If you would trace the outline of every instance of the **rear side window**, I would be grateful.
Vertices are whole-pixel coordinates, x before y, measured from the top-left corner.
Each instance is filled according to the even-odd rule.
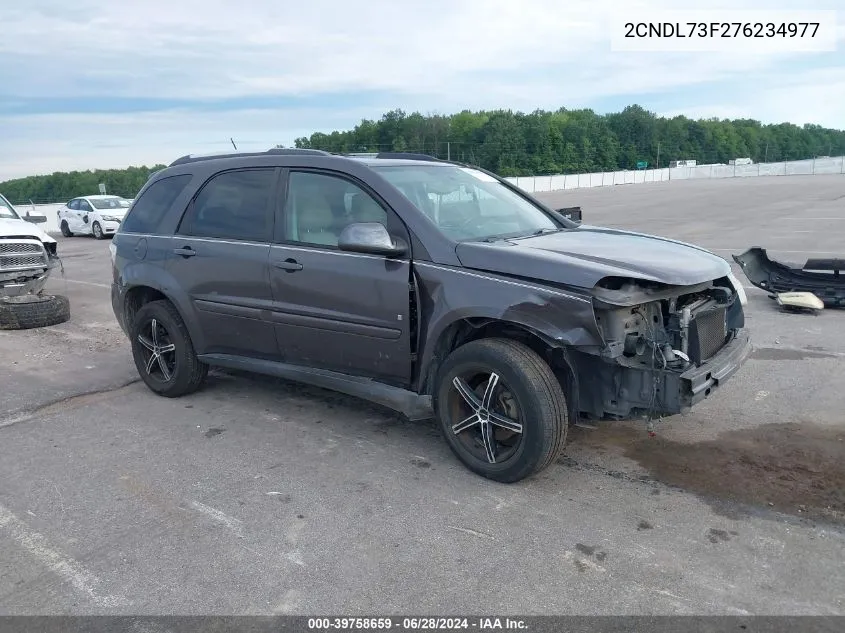
[[[220,173],[205,184],[190,207],[179,228],[179,234],[200,237],[265,242],[271,239],[274,222],[273,194],[276,178],[275,168],[237,170]]]
[[[122,228],[122,232],[151,233],[156,231],[165,215],[176,199],[183,191],[193,176],[186,174],[164,178],[151,185],[135,202],[124,222]]]

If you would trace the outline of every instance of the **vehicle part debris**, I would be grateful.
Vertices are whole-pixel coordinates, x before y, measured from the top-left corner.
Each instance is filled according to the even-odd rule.
[[[776,302],[786,310],[802,312],[807,311],[817,313],[824,308],[824,303],[814,294],[810,292],[787,292],[775,294]]]
[[[845,278],[841,273],[845,265],[845,260],[838,258],[824,258],[808,259],[802,267],[790,265],[770,259],[763,247],[752,247],[739,256],[733,254],[733,259],[740,265],[746,276],[753,285],[774,294],[801,292],[810,292],[822,301],[825,307],[838,307],[845,306]]]

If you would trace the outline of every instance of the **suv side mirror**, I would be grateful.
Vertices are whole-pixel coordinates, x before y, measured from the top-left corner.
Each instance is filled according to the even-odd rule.
[[[582,213],[580,205],[575,207],[569,207],[557,209],[556,212],[570,220],[579,224],[582,222]]]
[[[345,251],[382,255],[389,257],[401,256],[407,252],[407,246],[402,240],[391,237],[384,225],[378,222],[368,222],[364,223],[353,223],[346,226],[341,233],[338,240],[338,247]]]

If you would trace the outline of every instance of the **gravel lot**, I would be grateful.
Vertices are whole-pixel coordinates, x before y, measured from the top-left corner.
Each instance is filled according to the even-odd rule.
[[[661,421],[652,440],[640,423],[617,423],[573,431],[566,455],[540,477],[509,486],[484,481],[458,464],[431,423],[409,423],[390,412],[344,396],[271,379],[214,372],[205,390],[177,401],[156,397],[138,382],[127,344],[110,311],[108,241],[60,239],[66,276],[55,275],[50,287],[71,297],[72,321],[38,331],[0,332],[0,380],[4,384],[0,424],[0,614],[398,614],[403,613],[600,614],[845,614],[845,389],[845,311],[827,310],[817,316],[782,314],[764,292],[749,287],[748,322],[756,349],[744,370],[692,414]],[[792,261],[845,251],[845,176],[677,182],[542,194],[559,206],[582,205],[586,222],[650,232],[701,244],[728,259],[753,245],[768,247],[773,256]]]

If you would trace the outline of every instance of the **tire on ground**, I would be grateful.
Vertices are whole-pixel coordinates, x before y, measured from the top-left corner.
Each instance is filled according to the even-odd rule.
[[[67,221],[62,220],[60,228],[63,236],[66,237],[71,237],[74,235],[73,234],[70,230]]]
[[[130,330],[132,352],[138,373],[149,389],[159,395],[172,398],[183,396],[194,392],[201,387],[207,375],[209,367],[198,359],[187,327],[174,305],[169,300],[158,300],[144,304],[135,314]],[[165,382],[149,375],[146,370],[142,351],[146,348],[138,341],[142,326],[153,317],[163,325],[175,347],[175,369],[169,381]]]
[[[473,341],[459,347],[450,354],[439,369],[434,394],[434,409],[447,442],[453,452],[468,469],[484,477],[505,483],[512,483],[537,473],[548,467],[563,451],[569,425],[567,399],[561,384],[548,364],[528,346],[514,340],[491,338]],[[468,369],[483,367],[497,373],[509,388],[518,403],[523,425],[523,445],[518,453],[502,464],[490,464],[474,457],[463,447],[459,438],[452,432],[447,400],[455,376]]]
[[[64,323],[70,319],[70,305],[67,297],[60,295],[44,294],[40,295],[26,295],[19,297],[0,297],[0,330],[18,330],[45,327]]]

